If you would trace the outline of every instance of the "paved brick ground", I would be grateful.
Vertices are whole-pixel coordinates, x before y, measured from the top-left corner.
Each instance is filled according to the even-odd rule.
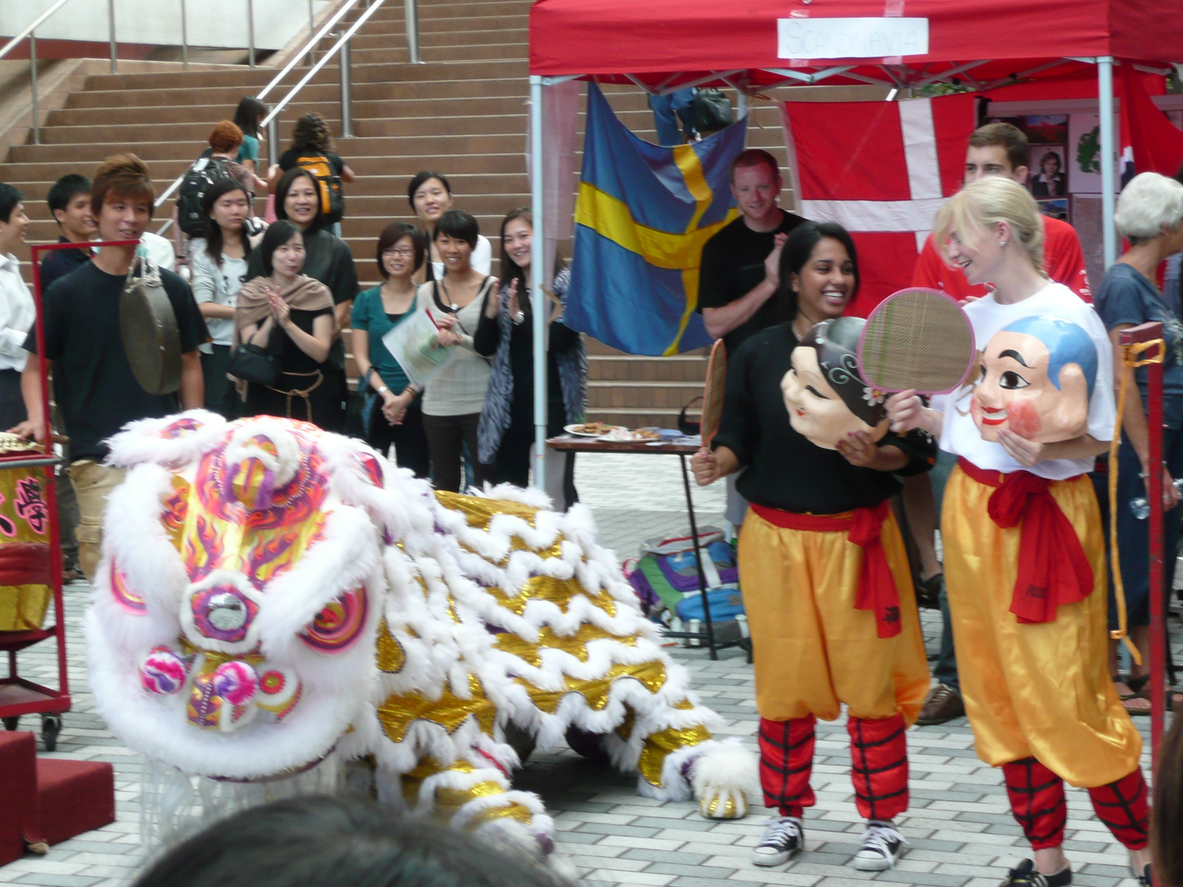
[[[898,824],[912,846],[894,870],[878,874],[857,872],[849,865],[862,831],[851,794],[846,730],[842,721],[819,725],[814,781],[819,803],[806,821],[807,852],[788,865],[772,869],[751,867],[748,858],[762,831],[762,810],[738,822],[711,822],[700,817],[692,803],[664,804],[637,796],[633,778],[590,764],[567,749],[538,749],[517,778],[517,786],[540,793],[556,820],[559,851],[576,865],[589,884],[713,887],[724,880],[754,885],[833,886],[862,882],[940,887],[995,887],[1024,852],[1018,828],[1010,816],[999,776],[975,757],[968,723],[961,719],[942,726],[910,730],[912,805]],[[138,806],[142,761],[106,730],[87,691],[80,625],[88,588],[79,582],[66,590],[74,710],[66,714],[55,757],[112,761],[116,770],[118,822],[54,847],[46,858],[27,857],[0,869],[0,882],[58,887],[122,887],[130,882],[143,858],[139,835]],[[680,468],[675,456],[580,455],[576,479],[583,500],[594,509],[604,543],[624,557],[635,555],[639,540],[682,530],[687,526]],[[726,720],[722,734],[738,736],[754,748],[756,717],[751,669],[738,651],[725,651],[713,662],[704,650],[673,648],[673,655],[691,670],[698,693]],[[1066,846],[1079,887],[1131,886],[1123,851],[1092,816],[1086,793],[1069,789],[1070,820]],[[50,649],[32,648],[21,655],[22,670],[51,682],[57,676]],[[722,524],[723,489],[693,489],[702,523]],[[927,612],[923,619],[929,652],[935,651],[939,627]],[[1174,623],[1176,661],[1183,661],[1183,631]],[[36,727],[35,718],[26,718],[23,727]],[[1145,734],[1149,722],[1138,720]]]

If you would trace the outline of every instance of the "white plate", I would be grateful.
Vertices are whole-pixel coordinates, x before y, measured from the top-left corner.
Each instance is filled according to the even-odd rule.
[[[564,431],[568,434],[578,437],[598,438],[602,435],[599,433],[582,431],[583,424],[572,424],[564,426]]]

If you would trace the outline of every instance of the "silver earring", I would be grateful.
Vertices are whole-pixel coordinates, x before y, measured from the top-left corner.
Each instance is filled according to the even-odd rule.
[[[998,242],[999,246],[1003,248],[1007,245],[1007,241],[1003,240],[1000,239]]]

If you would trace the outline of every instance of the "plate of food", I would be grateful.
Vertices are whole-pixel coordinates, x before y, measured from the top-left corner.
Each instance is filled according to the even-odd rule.
[[[565,425],[563,430],[568,434],[579,437],[598,438],[612,431],[616,427],[600,422],[580,423]]]
[[[631,430],[622,426],[612,427],[604,434],[600,436],[599,440],[624,442],[639,441],[660,441],[660,435],[653,429],[647,429]]]

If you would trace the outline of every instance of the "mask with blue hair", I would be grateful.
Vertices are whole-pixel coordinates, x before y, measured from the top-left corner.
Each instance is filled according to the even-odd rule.
[[[1099,358],[1096,345],[1090,335],[1078,325],[1057,317],[1034,315],[1013,322],[992,336],[981,355],[981,364],[971,403],[971,412],[984,440],[997,442],[999,430],[1006,429],[1033,442],[1046,443],[1075,439],[1086,432],[1088,423],[1088,405],[1095,387]]]

